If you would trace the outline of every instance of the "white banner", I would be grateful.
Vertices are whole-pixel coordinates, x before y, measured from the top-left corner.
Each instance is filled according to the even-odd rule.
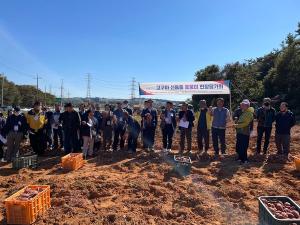
[[[223,95],[230,94],[230,86],[229,88],[230,81],[228,80],[222,80],[220,81],[206,81],[184,82],[167,82],[145,83],[141,83],[139,86],[139,91],[140,95],[149,95],[170,94],[190,94],[213,95]]]

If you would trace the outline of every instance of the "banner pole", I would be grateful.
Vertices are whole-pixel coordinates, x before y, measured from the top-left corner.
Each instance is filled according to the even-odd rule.
[[[233,112],[232,111],[232,101],[231,90],[229,96],[230,112],[231,116],[232,116]]]

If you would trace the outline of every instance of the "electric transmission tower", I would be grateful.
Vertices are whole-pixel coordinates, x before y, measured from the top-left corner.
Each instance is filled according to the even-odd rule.
[[[134,77],[133,76],[130,87],[131,94],[130,98],[131,96],[131,102],[132,100],[132,103],[135,98],[136,85],[136,81]]]
[[[87,93],[86,97],[89,102],[91,98],[91,76],[89,72],[87,75]]]

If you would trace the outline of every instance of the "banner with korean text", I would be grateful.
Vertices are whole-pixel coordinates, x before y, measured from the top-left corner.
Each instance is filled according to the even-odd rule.
[[[230,94],[230,81],[228,80],[222,80],[220,81],[206,81],[184,82],[166,82],[144,83],[140,83],[139,86],[139,94],[142,95],[149,95],[170,94],[185,94],[185,95],[189,94],[212,95],[225,95]]]

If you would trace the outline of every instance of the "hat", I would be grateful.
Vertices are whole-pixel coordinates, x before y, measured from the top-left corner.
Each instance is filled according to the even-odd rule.
[[[20,107],[17,106],[13,108],[14,112],[19,112],[20,111]]]
[[[188,106],[188,103],[186,102],[182,102],[182,104],[180,105],[184,106]]]
[[[251,106],[250,105],[250,101],[248,99],[244,99],[241,103],[242,104]]]
[[[66,102],[65,107],[73,107],[72,103],[67,103]]]
[[[42,104],[38,101],[35,101],[34,104],[34,106],[40,106]]]
[[[152,99],[148,99],[147,102],[149,103],[153,103],[153,100]]]
[[[268,98],[264,98],[263,101],[265,104],[266,102],[271,103],[271,99],[267,97]]]
[[[129,103],[128,100],[124,100],[123,102],[124,104],[128,104]]]

